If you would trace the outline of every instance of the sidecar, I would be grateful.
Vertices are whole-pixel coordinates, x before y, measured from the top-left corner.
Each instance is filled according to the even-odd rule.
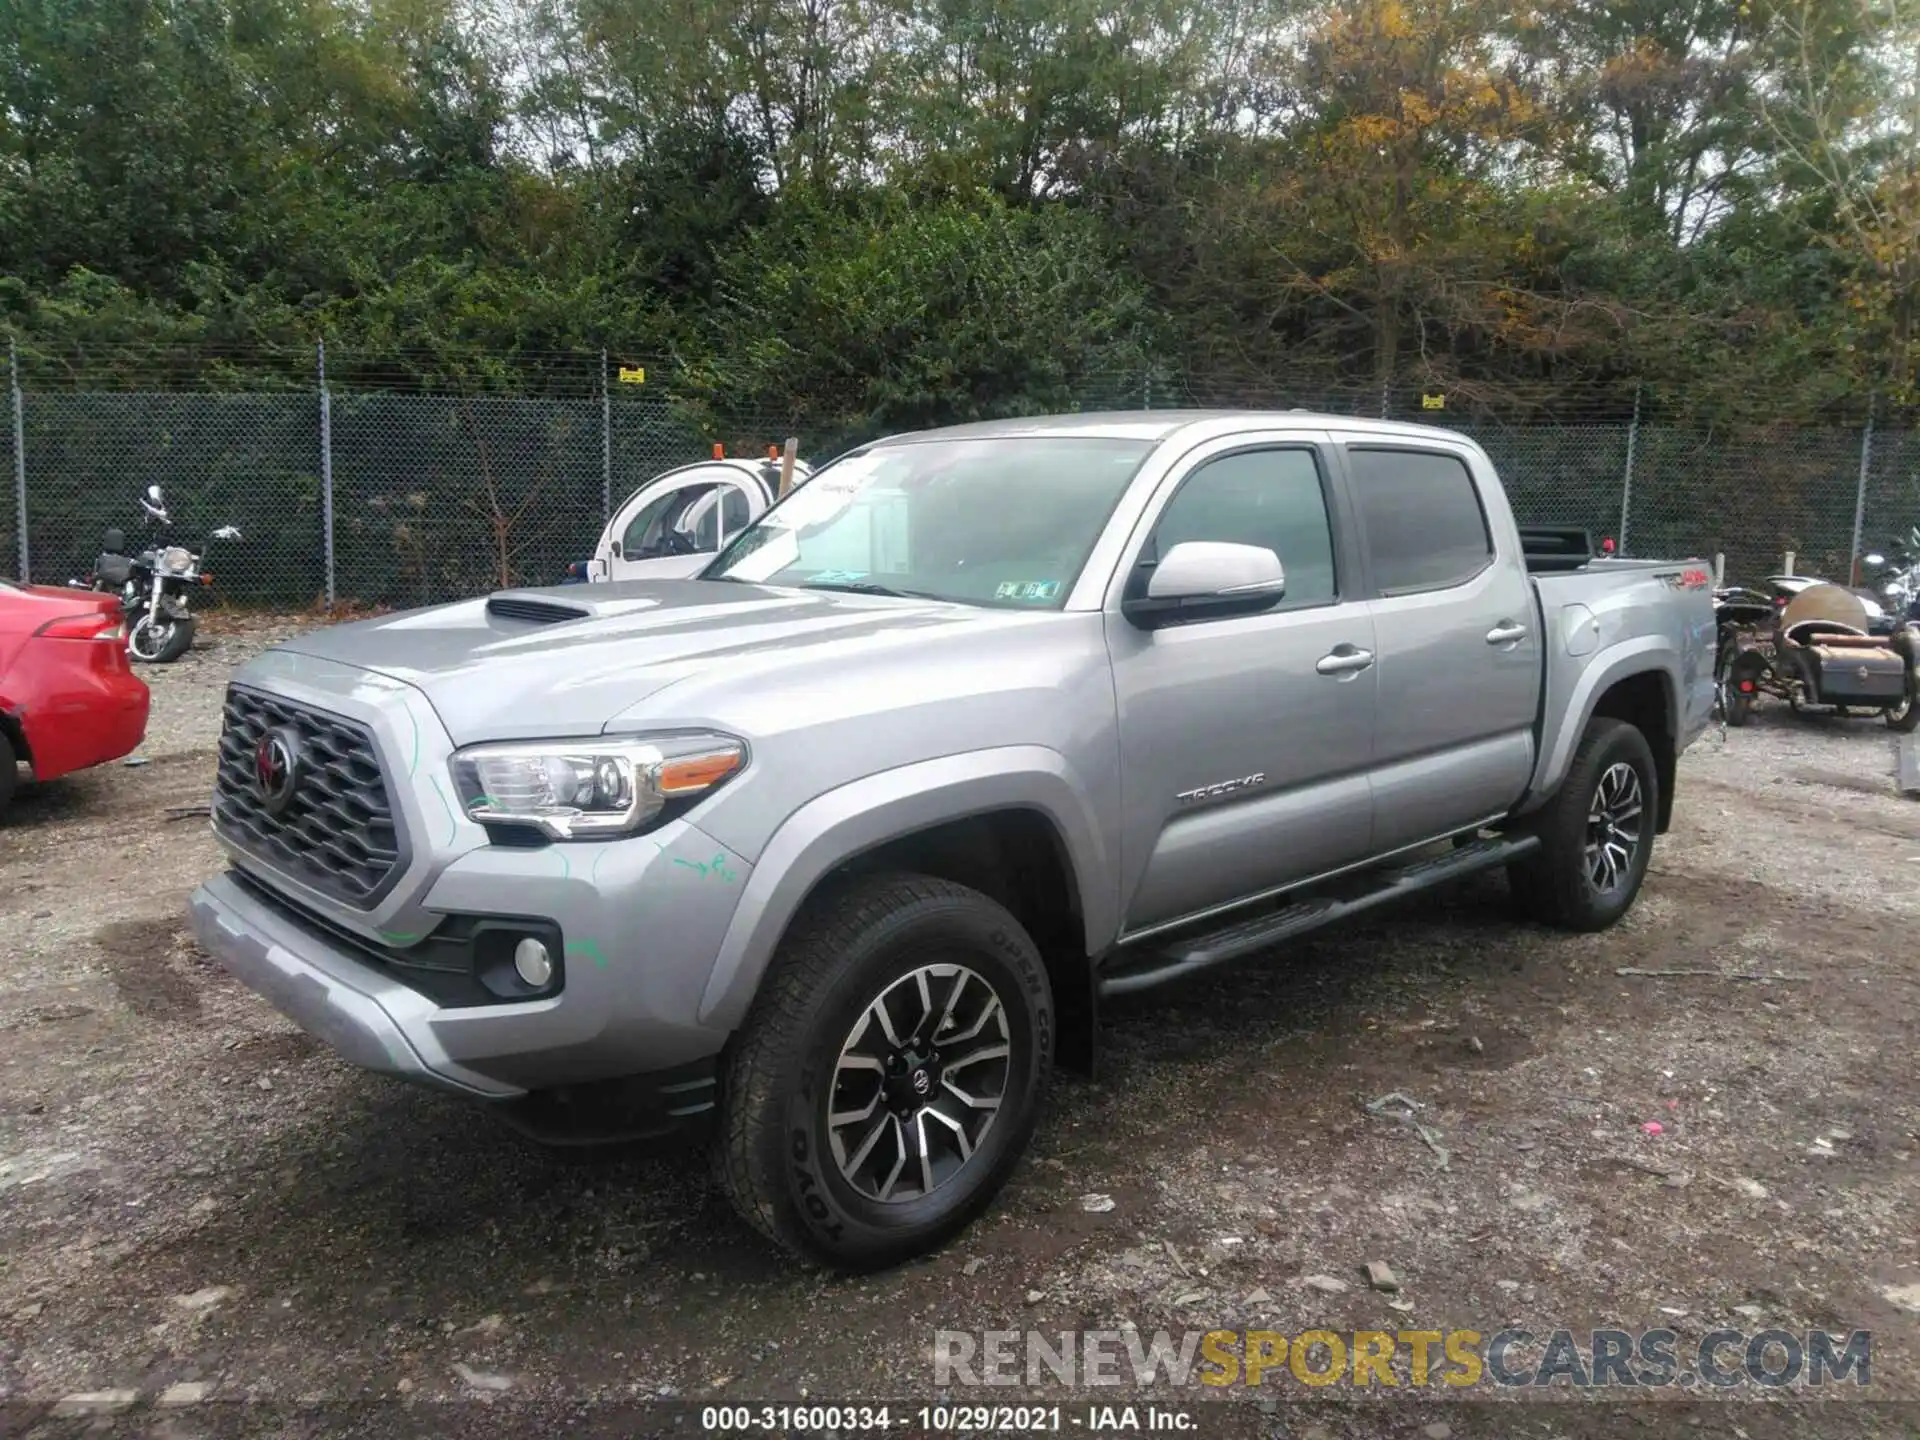
[[[1879,710],[1889,727],[1904,734],[1920,723],[1920,626],[1905,623],[1884,634],[1870,633],[1871,618],[1860,597],[1847,587],[1822,583],[1803,589],[1770,620],[1726,627],[1719,665],[1722,714],[1729,725],[1744,725],[1759,694],[1785,699],[1796,713],[1824,711],[1845,715],[1856,709]]]

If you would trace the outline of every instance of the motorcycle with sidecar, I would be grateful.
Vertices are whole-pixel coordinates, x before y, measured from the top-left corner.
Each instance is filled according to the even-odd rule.
[[[1745,725],[1760,695],[1784,699],[1797,714],[1826,713],[1847,716],[1858,710],[1877,710],[1893,731],[1910,734],[1920,723],[1920,623],[1900,617],[1882,633],[1875,633],[1876,618],[1862,595],[1848,587],[1817,580],[1762,592],[1735,586],[1715,593],[1719,643],[1715,679],[1719,713],[1729,726]]]

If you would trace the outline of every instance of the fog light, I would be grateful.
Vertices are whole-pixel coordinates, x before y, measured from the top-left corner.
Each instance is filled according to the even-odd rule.
[[[520,979],[530,987],[536,989],[544,988],[551,980],[553,967],[548,948],[539,940],[531,936],[519,940],[514,949],[514,968]]]

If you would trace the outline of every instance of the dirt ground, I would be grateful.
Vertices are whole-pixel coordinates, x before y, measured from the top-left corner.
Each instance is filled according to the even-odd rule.
[[[221,863],[202,814],[227,669],[298,622],[227,622],[179,665],[150,672],[155,716],[141,758],[25,793],[0,832],[0,929],[10,973],[0,1019],[0,1433],[264,1433],[585,1433],[600,1415],[622,1432],[699,1425],[699,1411],[593,1409],[643,1401],[931,1401],[936,1330],[1326,1330],[1672,1328],[1684,1347],[1713,1328],[1872,1331],[1872,1384],[1810,1396],[1744,1387],[1703,1405],[1682,1391],[1606,1404],[1567,1393],[1309,1391],[1185,1393],[1232,1430],[1283,1435],[1920,1434],[1920,961],[1920,806],[1892,788],[1893,740],[1878,720],[1808,721],[1768,707],[1746,729],[1703,737],[1682,761],[1677,814],[1636,910],[1606,935],[1570,938],[1511,922],[1495,877],[1177,990],[1115,1005],[1104,1019],[1105,1073],[1095,1082],[1062,1077],[1027,1162],[988,1215],[939,1256],[859,1281],[794,1269],[759,1246],[687,1157],[555,1158],[516,1139],[477,1109],[347,1068],[198,952],[183,917],[188,890]],[[1393,1093],[1415,1101],[1428,1134],[1366,1104]],[[1053,1388],[1020,1393],[1052,1404],[1128,1398]],[[1400,1290],[1370,1289],[1366,1262],[1389,1264]],[[137,1407],[108,1422],[84,1412],[132,1399]]]

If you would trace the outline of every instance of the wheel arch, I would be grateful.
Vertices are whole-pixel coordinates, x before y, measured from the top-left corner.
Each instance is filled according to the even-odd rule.
[[[866,778],[816,799],[789,818],[763,849],[716,961],[701,1004],[701,1022],[729,1029],[739,1025],[783,937],[821,894],[855,876],[891,870],[928,874],[977,889],[1006,907],[1030,933],[1047,964],[1059,1023],[1055,1053],[1070,1068],[1092,1068],[1093,957],[1111,941],[1116,907],[1100,881],[1114,873],[1087,795],[1056,752],[1020,747],[945,758]]]
[[[1656,811],[1656,834],[1665,834],[1670,827],[1677,766],[1675,736],[1678,706],[1671,679],[1661,670],[1648,669],[1618,679],[1598,696],[1581,729],[1597,718],[1613,718],[1631,724],[1643,734],[1652,752],[1659,784]]]
[[[17,710],[0,706],[0,736],[4,736],[13,750],[16,761],[32,765],[31,748],[28,743],[23,716]]]
[[[1560,728],[1547,732],[1534,782],[1518,813],[1528,814],[1545,804],[1563,782],[1582,737],[1595,717],[1605,716],[1630,722],[1643,731],[1655,756],[1660,791],[1656,815],[1657,833],[1665,833],[1669,826],[1683,717],[1683,692],[1678,658],[1671,645],[1656,636],[1605,654],[1577,677],[1563,706],[1549,705],[1547,713],[1562,715]],[[1704,683],[1710,687],[1712,659]]]

